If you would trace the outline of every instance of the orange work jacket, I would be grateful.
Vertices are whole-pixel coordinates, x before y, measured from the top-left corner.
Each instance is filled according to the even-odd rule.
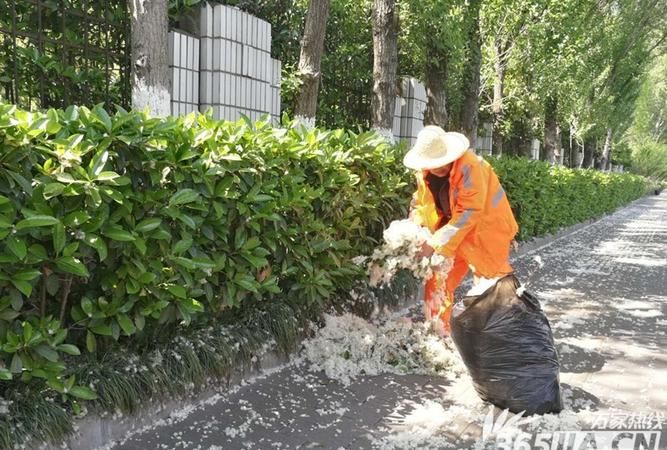
[[[425,300],[427,308],[427,316],[441,315],[448,328],[448,312],[453,301],[453,293],[465,276],[470,268],[477,277],[494,278],[511,273],[513,270],[509,263],[510,245],[518,230],[518,226],[503,188],[489,163],[469,150],[464,155],[454,162],[449,175],[449,202],[451,210],[451,218],[439,233],[443,238],[443,245],[434,249],[443,255],[454,259],[454,264],[445,281],[435,276],[426,283]],[[427,228],[433,233],[438,229],[443,216],[436,206],[434,197],[426,183],[423,172],[417,172],[417,190],[414,195],[412,216],[415,222]],[[444,304],[440,301],[434,301],[435,296],[444,298]]]

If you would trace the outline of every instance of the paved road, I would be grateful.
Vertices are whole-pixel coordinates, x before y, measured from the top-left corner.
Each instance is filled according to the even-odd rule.
[[[633,440],[645,437],[650,448],[667,448],[667,336],[667,194],[649,197],[539,249],[516,257],[517,274],[532,291],[537,292],[551,321],[562,363],[561,380],[568,410],[558,416],[545,417],[535,429],[544,432],[548,443],[563,437],[567,431],[606,430],[617,436],[622,430],[632,434],[622,438],[618,448],[640,448],[631,444]],[[484,415],[489,409],[476,396],[467,377],[455,378],[413,375],[386,375],[362,378],[346,387],[320,373],[307,371],[305,363],[295,363],[254,381],[232,393],[188,411],[176,413],[173,418],[113,446],[120,450],[177,449],[201,450],[272,449],[376,449],[505,448],[497,441],[479,442]],[[529,425],[523,438],[536,448],[539,437]],[[595,438],[599,440],[609,436],[596,431]]]

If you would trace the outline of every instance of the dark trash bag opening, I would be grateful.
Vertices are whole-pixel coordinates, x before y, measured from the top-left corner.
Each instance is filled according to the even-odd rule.
[[[535,296],[524,291],[520,297],[515,291],[521,286],[515,276],[511,275],[503,278],[481,296],[465,298],[467,308],[457,315],[453,314],[450,320],[452,338],[473,380],[474,387],[482,399],[502,408],[517,413],[524,411],[526,415],[561,412],[562,408],[559,379],[559,363],[550,325]]]

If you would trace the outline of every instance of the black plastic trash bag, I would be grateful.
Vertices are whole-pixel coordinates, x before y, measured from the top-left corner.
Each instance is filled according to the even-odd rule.
[[[473,380],[474,387],[482,399],[502,408],[517,413],[524,411],[526,415],[561,412],[562,408],[559,379],[559,362],[549,323],[536,298],[528,292],[516,293],[521,284],[512,274],[503,278],[481,295],[464,299],[465,309],[457,315],[456,309],[450,318],[451,335]]]

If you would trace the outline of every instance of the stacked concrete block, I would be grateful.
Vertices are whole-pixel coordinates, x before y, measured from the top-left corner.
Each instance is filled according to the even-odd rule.
[[[276,124],[280,124],[281,106],[280,86],[281,84],[281,61],[275,59],[271,59],[271,73],[270,96],[270,100],[269,109],[272,121]]]
[[[252,120],[257,120],[266,115],[275,116],[276,97],[280,94],[274,90],[279,84],[275,77],[275,61],[270,57],[271,41],[271,28],[269,23],[233,7],[205,4],[201,10],[202,55],[200,69],[201,103],[200,107],[202,111],[212,108],[214,117],[229,120],[238,120],[243,114]]]
[[[394,136],[396,140],[400,140],[401,136],[400,137],[400,132],[402,112],[403,108],[406,103],[405,99],[400,96],[396,96],[395,101],[394,117],[392,127],[392,131]]]
[[[171,104],[172,115],[183,115],[199,110],[200,76],[199,77],[200,56],[200,39],[178,31],[170,31],[168,37],[169,53],[169,63],[172,87]]]
[[[539,160],[540,158],[541,141],[537,139],[532,139],[531,142],[531,159],[535,160]]]
[[[427,100],[425,87],[420,81],[414,78],[404,78],[401,82],[401,89],[402,95],[396,99],[396,104],[393,133],[396,139],[401,141],[405,141],[410,145],[414,144],[417,135],[423,128],[423,123]]]

